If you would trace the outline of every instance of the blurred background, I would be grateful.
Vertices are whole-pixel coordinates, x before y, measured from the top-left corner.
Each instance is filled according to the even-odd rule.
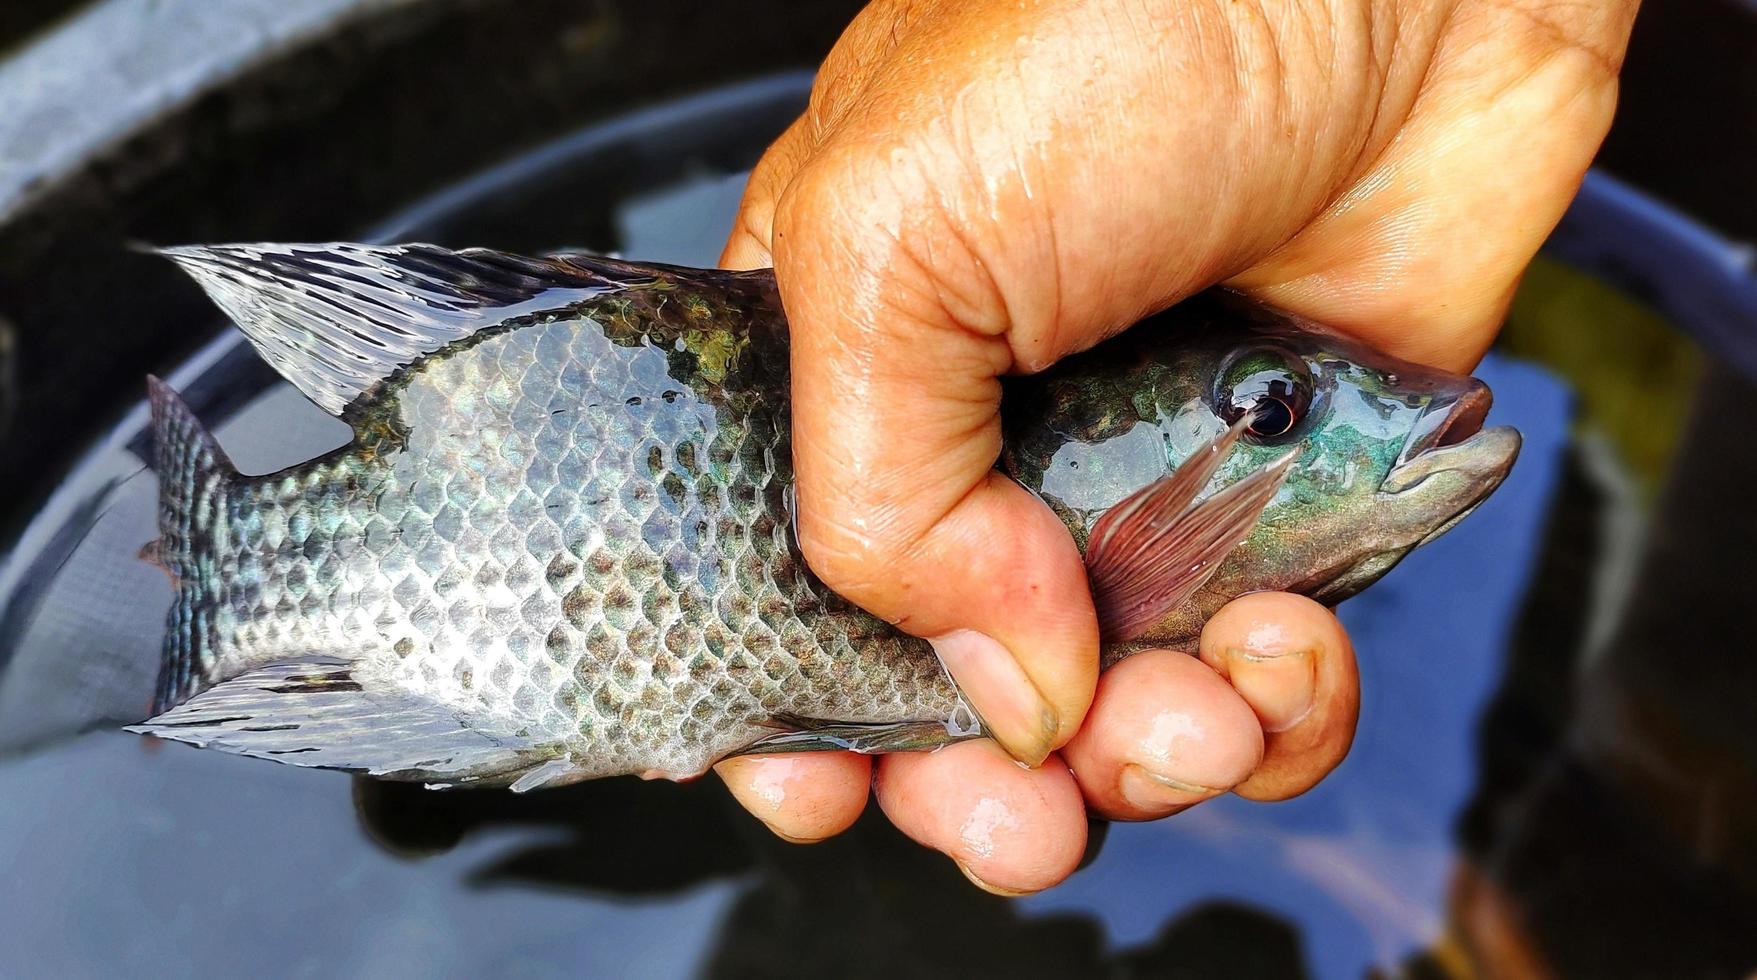
[[[248,472],[267,471],[337,446],[346,432],[275,379],[182,276],[130,244],[254,240],[418,240],[532,251],[574,246],[699,265],[713,262],[747,169],[803,103],[816,65],[859,4],[432,0],[5,0],[0,18],[0,976],[609,976],[1750,977],[1757,968],[1757,582],[1751,410],[1757,391],[1757,241],[1757,4],[1749,0],[1649,0],[1636,26],[1619,118],[1585,191],[1528,277],[1500,343],[1479,373],[1497,392],[1494,420],[1522,428],[1528,448],[1507,484],[1476,516],[1339,610],[1357,641],[1365,688],[1360,734],[1349,761],[1306,797],[1272,806],[1225,798],[1160,824],[1096,827],[1086,865],[1063,886],[1021,902],[990,898],[870,813],[852,833],[811,849],[786,846],[738,811],[712,779],[690,787],[611,780],[531,795],[434,793],[151,744],[112,727],[138,718],[150,696],[169,587],[133,554],[153,533],[155,485],[144,467],[142,375],[168,376]]]

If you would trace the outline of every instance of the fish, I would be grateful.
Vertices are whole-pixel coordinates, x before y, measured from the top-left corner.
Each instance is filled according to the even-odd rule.
[[[148,379],[159,493],[159,538],[142,551],[174,581],[153,715],[128,730],[256,758],[448,787],[532,789],[621,774],[689,780],[728,756],[757,752],[922,750],[985,734],[982,722],[925,642],[864,611],[815,579],[795,540],[787,322],[772,273],[693,269],[570,252],[528,257],[493,250],[333,243],[187,246],[162,249],[237,323],[258,353],[309,400],[353,429],[345,447],[275,473],[245,476],[168,384]],[[1372,583],[1407,553],[1456,524],[1498,487],[1519,451],[1516,430],[1483,425],[1492,397],[1481,381],[1404,363],[1329,329],[1223,292],[1208,292],[1037,374],[1003,379],[1001,471],[1052,507],[1084,553],[1108,666],[1145,646],[1192,650],[1205,620],[1230,598],[1258,589],[1292,590],[1332,605]]]

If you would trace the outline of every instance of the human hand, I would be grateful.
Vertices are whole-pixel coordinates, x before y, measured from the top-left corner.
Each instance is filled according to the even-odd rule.
[[[1085,845],[1085,811],[1123,820],[1160,817],[1227,791],[1269,800],[1303,793],[1344,758],[1354,729],[1359,689],[1348,639],[1328,612],[1301,597],[1273,593],[1236,599],[1205,627],[1199,660],[1162,650],[1137,654],[1098,678],[1097,630],[1080,554],[1048,507],[992,470],[999,448],[1000,375],[1039,370],[1210,284],[1222,281],[1272,304],[1350,332],[1393,354],[1457,371],[1470,368],[1489,344],[1523,268],[1566,207],[1608,127],[1635,0],[1572,4],[1532,0],[1107,0],[1020,3],[878,0],[857,17],[824,64],[808,111],[771,148],[752,175],[723,264],[774,267],[793,331],[794,441],[801,549],[826,584],[904,629],[928,637],[996,739],[877,760],[844,754],[738,758],[716,767],[740,801],[786,838],[815,841],[844,829],[863,809],[869,785],[901,830],[951,856],[984,888],[1013,893],[1043,889],[1071,873]]]

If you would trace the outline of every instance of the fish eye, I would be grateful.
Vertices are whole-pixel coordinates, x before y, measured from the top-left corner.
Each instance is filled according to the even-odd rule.
[[[1311,405],[1313,388],[1310,372],[1303,360],[1283,350],[1266,348],[1247,351],[1231,360],[1221,371],[1215,403],[1218,413],[1230,426],[1248,412],[1253,416],[1246,428],[1247,435],[1260,442],[1272,442],[1291,435],[1305,417]]]

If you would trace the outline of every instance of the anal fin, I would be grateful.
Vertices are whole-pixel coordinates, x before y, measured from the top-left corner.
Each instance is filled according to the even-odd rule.
[[[732,755],[771,754],[817,751],[848,751],[864,754],[877,754],[934,749],[954,742],[985,736],[971,715],[950,720],[932,720],[874,723],[840,722],[791,716],[776,718],[775,723],[785,729],[764,737],[738,751]]]
[[[347,666],[333,663],[274,664],[223,682],[127,731],[299,766],[340,769],[388,778],[416,780],[442,785],[499,784],[556,756],[555,750],[516,733],[487,731],[443,704],[414,698],[366,691],[351,675]]]
[[[582,778],[585,772],[570,756],[560,756],[546,761],[524,772],[507,787],[514,793],[525,793],[538,789],[569,784]]]

